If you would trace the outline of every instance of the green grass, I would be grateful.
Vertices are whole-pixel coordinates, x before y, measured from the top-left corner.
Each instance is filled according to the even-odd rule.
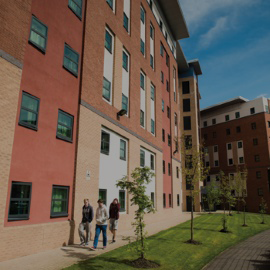
[[[260,224],[261,220],[261,215],[248,213],[246,216],[246,222],[249,227],[242,227],[243,221],[243,214],[235,214],[231,217],[228,216],[228,228],[233,233],[222,233],[218,231],[222,228],[221,222],[222,214],[204,214],[195,219],[194,232],[194,240],[202,242],[202,245],[194,245],[183,243],[190,238],[190,223],[189,221],[159,233],[148,238],[149,248],[145,258],[158,262],[162,266],[157,269],[182,269],[186,270],[193,269],[200,269],[213,259],[213,258],[226,249],[251,236],[270,228],[270,216],[265,216],[265,225]],[[82,262],[65,269],[71,270],[92,269],[90,270],[101,269],[135,269],[129,266],[124,262],[127,260],[133,260],[137,258],[136,254],[132,253],[127,250],[127,245],[104,254]]]

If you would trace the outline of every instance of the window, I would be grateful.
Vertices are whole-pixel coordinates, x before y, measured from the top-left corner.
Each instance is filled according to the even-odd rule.
[[[154,170],[155,168],[155,159],[153,154],[150,154],[150,166],[151,170]]]
[[[152,25],[150,25],[150,35],[151,39],[154,39],[154,29]]]
[[[112,52],[112,36],[106,29],[105,38],[105,47],[111,54]]]
[[[230,143],[227,144],[227,149],[230,150],[232,149],[232,144]]]
[[[141,149],[140,152],[140,166],[143,167],[145,166],[145,151]]]
[[[66,113],[60,110],[58,110],[58,120],[57,133],[56,137],[67,141],[72,142],[73,130],[73,116]]]
[[[180,206],[180,194],[177,194],[177,206]]]
[[[231,158],[229,159],[228,160],[229,165],[233,165],[233,159]]]
[[[140,50],[143,55],[145,55],[145,44],[143,40],[141,38],[140,43]]]
[[[218,152],[218,145],[215,145],[214,148],[214,152]]]
[[[257,179],[261,179],[262,175],[261,177],[261,171],[256,171],[256,177]]]
[[[12,182],[10,200],[8,219],[9,220],[16,220],[29,219],[30,210],[31,194],[31,183],[21,182]]]
[[[168,146],[171,146],[171,135],[168,134]]]
[[[151,86],[151,99],[154,100],[155,100],[155,88],[152,84]]]
[[[99,199],[103,200],[104,205],[107,205],[107,190],[105,189],[99,189]]]
[[[230,129],[228,127],[226,130],[226,135],[230,135]]]
[[[190,112],[190,99],[183,99],[183,112]]]
[[[144,111],[140,110],[140,124],[143,128],[144,126]]]
[[[153,192],[151,192],[151,199],[153,206],[154,208],[155,206],[155,193]]]
[[[243,144],[242,141],[239,141],[238,144],[238,148],[243,148]]]
[[[171,165],[172,164],[168,163],[168,175],[171,176]]]
[[[255,162],[260,162],[260,156],[259,155],[256,155],[254,156]]]
[[[241,127],[239,126],[236,127],[236,132],[239,133],[241,132]]]
[[[268,128],[270,128],[270,121],[268,121]]]
[[[161,70],[161,74],[160,72],[161,76],[161,82],[164,83],[164,74]]]
[[[255,108],[253,107],[254,108],[250,108],[250,114],[254,114],[255,112]]]
[[[143,8],[141,6],[140,17],[140,18],[143,24],[145,23],[145,12]]]
[[[160,54],[163,58],[164,54],[164,48],[161,42],[160,47]]]
[[[185,138],[185,149],[191,149],[192,147],[192,135],[185,135],[184,140]]]
[[[208,135],[206,134],[203,135],[204,140],[207,140],[208,139]]]
[[[229,115],[225,115],[225,121],[229,121],[230,119]]]
[[[206,161],[205,164],[206,167],[209,167],[210,166],[210,162],[208,161]]]
[[[125,212],[126,208],[125,210],[126,206],[126,199],[125,190],[120,190],[119,193],[119,198],[120,208],[120,212]]]
[[[258,188],[258,196],[263,196],[263,189],[262,188]]]
[[[37,17],[32,16],[31,28],[30,33],[29,42],[31,43],[39,49],[44,52],[46,51],[47,37],[48,27],[36,18]]]
[[[121,139],[120,140],[120,159],[122,160],[126,160],[126,141],[125,141]]]
[[[170,81],[166,80],[166,90],[169,92],[170,91],[169,86],[169,82]]]
[[[124,11],[123,16],[123,25],[127,32],[129,32],[129,19],[125,13]]]
[[[163,25],[162,21],[160,19],[159,26],[161,31],[162,31]]]
[[[110,134],[102,130],[101,137],[101,153],[108,155],[109,155],[110,145]]]
[[[215,132],[213,132],[212,136],[213,134],[213,138],[216,138],[217,137],[217,133]]]
[[[163,174],[165,174],[166,173],[165,160],[163,160]]]
[[[213,125],[216,124],[216,119],[214,119],[216,118],[212,119],[212,123]]]
[[[217,167],[219,166],[219,161],[217,160],[214,161],[214,166]]]
[[[186,176],[186,190],[192,190],[192,180],[190,176]]]
[[[128,99],[123,93],[122,96],[122,109],[126,110],[127,112],[128,110]]]
[[[19,123],[20,125],[28,127],[32,129],[37,130],[38,124],[39,103],[39,99],[31,95],[24,92],[22,94],[22,100],[20,114]]]
[[[183,82],[182,83],[182,94],[189,94],[190,92],[190,88],[189,81],[185,81]]]
[[[166,195],[167,194],[163,193],[163,207],[166,208]]]
[[[55,217],[68,216],[68,207],[69,187],[61,186],[53,186],[52,194],[51,209],[51,217]]]
[[[154,134],[155,134],[155,122],[152,118],[151,120],[151,133]]]
[[[244,157],[239,157],[239,164],[243,164],[244,162]]]
[[[145,87],[145,77],[143,73],[140,73],[140,86],[144,91]]]
[[[174,118],[175,126],[179,125],[178,124],[178,120],[177,113],[174,113]]]
[[[210,182],[211,179],[210,176],[207,176],[207,182]]]
[[[103,98],[110,102],[111,92],[111,82],[109,81],[104,77],[103,78],[103,89],[102,94]]]
[[[122,65],[125,70],[128,71],[128,56],[123,50],[123,61]]]
[[[80,18],[82,17],[82,0],[69,0],[69,4],[68,5],[71,10]]]
[[[167,117],[170,118],[170,109],[167,105]]]
[[[169,207],[172,207],[172,197],[170,193],[169,196]]]
[[[63,64],[64,68],[71,72],[71,73],[77,77],[78,75],[78,70],[79,58],[79,54],[74,50],[66,44],[65,43],[64,54],[64,62]]]
[[[193,167],[193,165],[192,158],[193,158],[192,155],[186,155],[185,160],[185,168],[190,169],[194,168]]]
[[[149,1],[150,8],[152,11],[153,1],[152,0]]]
[[[154,68],[154,59],[152,55],[150,53],[150,65],[152,68],[153,70]]]
[[[115,0],[106,0],[106,1],[111,8],[112,10],[113,8],[113,1]]]
[[[162,129],[162,141],[165,142],[165,131],[166,130]]]
[[[207,127],[207,121],[204,121],[203,124],[204,127]],[[183,99],[183,101],[184,101],[184,100]]]
[[[253,140],[253,145],[258,145],[258,140],[259,139],[255,138]]]
[[[251,123],[251,128],[252,130],[256,130],[256,123],[254,122],[255,123]]]
[[[176,177],[179,178],[179,167],[176,167]]]
[[[164,113],[164,100],[162,100],[162,110]]]
[[[184,119],[184,130],[191,130],[191,117],[189,116],[185,116]]]

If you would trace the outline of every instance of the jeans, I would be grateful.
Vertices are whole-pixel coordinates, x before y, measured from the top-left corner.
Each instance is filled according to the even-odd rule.
[[[102,230],[103,238],[103,246],[106,247],[107,245],[107,225],[96,225],[95,237],[94,242],[94,248],[96,248],[98,244],[98,241],[100,233]]]

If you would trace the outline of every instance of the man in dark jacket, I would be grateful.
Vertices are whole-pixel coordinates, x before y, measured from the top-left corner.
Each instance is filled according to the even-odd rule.
[[[79,225],[79,229],[78,229],[81,242],[80,246],[81,245],[85,245],[88,246],[89,244],[91,233],[91,223],[93,219],[94,214],[93,207],[89,204],[89,200],[88,199],[84,199],[84,205],[82,208],[82,221]],[[86,232],[86,238],[84,234],[84,233],[84,229]]]

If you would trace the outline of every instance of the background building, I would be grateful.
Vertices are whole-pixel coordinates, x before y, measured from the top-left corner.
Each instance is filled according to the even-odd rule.
[[[235,175],[238,167],[240,171],[246,167],[248,171],[247,183],[246,190],[247,196],[246,200],[247,204],[247,211],[255,212],[259,212],[259,205],[262,197],[266,200],[268,205],[270,205],[270,139],[270,126],[269,103],[269,99],[265,98],[258,98],[250,101],[242,97],[238,97],[206,108],[201,111],[201,116],[202,136],[208,156],[206,159],[206,165],[211,167],[210,175],[207,180],[206,184],[212,180],[220,181],[216,176],[221,170],[227,175]]]

